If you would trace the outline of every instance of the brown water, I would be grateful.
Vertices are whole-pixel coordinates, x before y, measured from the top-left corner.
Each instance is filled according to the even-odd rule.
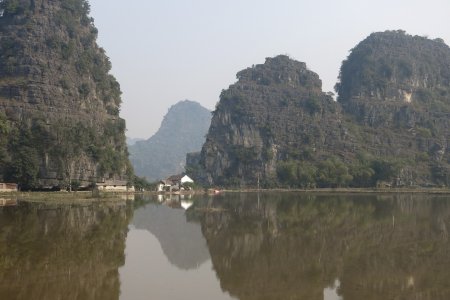
[[[0,299],[245,299],[318,299],[323,300],[352,299],[450,299],[450,245],[448,232],[450,224],[450,197],[443,196],[405,195],[310,195],[290,193],[274,194],[227,194],[214,197],[201,196],[190,199],[139,198],[134,202],[75,205],[49,205],[20,203],[16,206],[0,207]]]

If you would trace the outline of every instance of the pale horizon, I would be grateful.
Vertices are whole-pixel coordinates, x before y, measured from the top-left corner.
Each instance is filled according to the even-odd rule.
[[[205,0],[183,1],[179,0],[157,1],[130,0],[125,5],[117,0],[90,0],[91,14],[99,31],[98,44],[105,49],[113,65],[112,73],[121,84],[122,96],[121,117],[127,121],[127,137],[148,139],[156,132],[164,116],[170,107],[180,101],[187,99],[197,102],[212,111],[219,100],[220,92],[236,81],[235,73],[253,65],[264,63],[266,57],[287,54],[292,58],[306,63],[309,69],[317,73],[323,81],[323,92],[334,92],[333,88],[336,83],[342,61],[346,59],[350,50],[373,32],[392,30],[404,30],[409,34],[443,39],[448,46],[450,39],[450,20],[448,16],[450,2],[442,0],[420,1],[386,1],[369,2],[352,0],[336,1],[320,1],[286,0],[277,1],[259,0],[217,2]]]

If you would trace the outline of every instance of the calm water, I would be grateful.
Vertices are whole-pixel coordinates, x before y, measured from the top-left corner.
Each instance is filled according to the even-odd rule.
[[[284,193],[280,194],[235,194],[212,197],[203,196],[190,199],[148,198],[126,203],[75,205],[44,205],[19,202],[17,206],[0,207],[0,299],[224,299],[318,299],[322,300],[397,299],[450,299],[450,197],[398,195],[321,196]]]

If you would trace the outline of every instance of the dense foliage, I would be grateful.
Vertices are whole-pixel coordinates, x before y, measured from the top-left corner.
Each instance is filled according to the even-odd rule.
[[[386,186],[391,186],[391,183],[396,180],[402,165],[404,165],[402,161],[398,160],[385,160],[381,159],[377,160],[373,158],[366,157],[360,160],[356,160],[350,164],[346,164],[337,157],[333,156],[323,161],[313,163],[305,161],[297,161],[293,160],[280,162],[277,167],[277,177],[278,181],[282,186],[292,188],[310,188],[321,187],[319,188],[331,187],[335,188],[340,187],[371,187],[378,186],[382,187],[384,182]]]
[[[134,181],[133,179],[132,183],[137,191],[152,191],[156,190],[156,184],[148,181],[145,178],[137,176],[134,176]]]

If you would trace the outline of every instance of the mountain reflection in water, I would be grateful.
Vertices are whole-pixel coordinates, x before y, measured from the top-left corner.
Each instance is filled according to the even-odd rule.
[[[0,299],[10,300],[17,299],[44,299],[48,300],[57,299],[119,299],[120,285],[118,269],[124,262],[124,252],[127,227],[132,211],[131,207],[123,203],[76,205],[50,205],[21,203],[15,207],[0,208]]]
[[[450,299],[450,244],[449,240],[450,212],[450,200],[449,196],[411,195],[327,195],[286,193],[244,194],[232,193],[215,196],[199,196],[184,200],[180,198],[163,199],[161,204],[155,196],[143,203],[137,196],[134,213],[132,204],[118,203],[102,203],[82,205],[48,205],[19,203],[15,206],[0,207],[0,299],[133,299],[216,299],[262,300],[267,299],[344,300],[374,299]]]
[[[190,218],[196,218],[202,224],[202,231],[206,238],[213,265],[223,289],[238,299],[323,299],[335,287],[335,299],[450,299],[450,257],[448,233],[450,222],[450,202],[448,197],[412,196],[408,195],[388,196],[324,196],[285,194],[262,194],[259,198],[254,194],[238,194],[197,201],[193,210],[189,210]]]
[[[174,209],[165,205],[152,205],[152,204],[135,211],[132,225],[137,229],[141,229],[146,230],[153,234],[158,240],[164,253],[169,261],[178,268],[186,270],[195,269],[205,262],[210,259],[209,252],[207,248],[206,241],[201,232],[201,227],[199,223],[193,223],[186,220],[184,209]]]
[[[218,280],[212,268],[211,260],[205,238],[202,235],[200,223],[196,222],[190,222],[186,217],[184,206],[190,206],[190,201],[184,200],[179,197],[170,197],[149,203],[135,211],[134,216],[126,242],[126,258],[125,265],[119,270],[122,284],[120,298],[137,300],[142,299],[169,299],[173,300],[196,299],[221,299],[225,300],[232,299],[227,293],[222,291]]]

